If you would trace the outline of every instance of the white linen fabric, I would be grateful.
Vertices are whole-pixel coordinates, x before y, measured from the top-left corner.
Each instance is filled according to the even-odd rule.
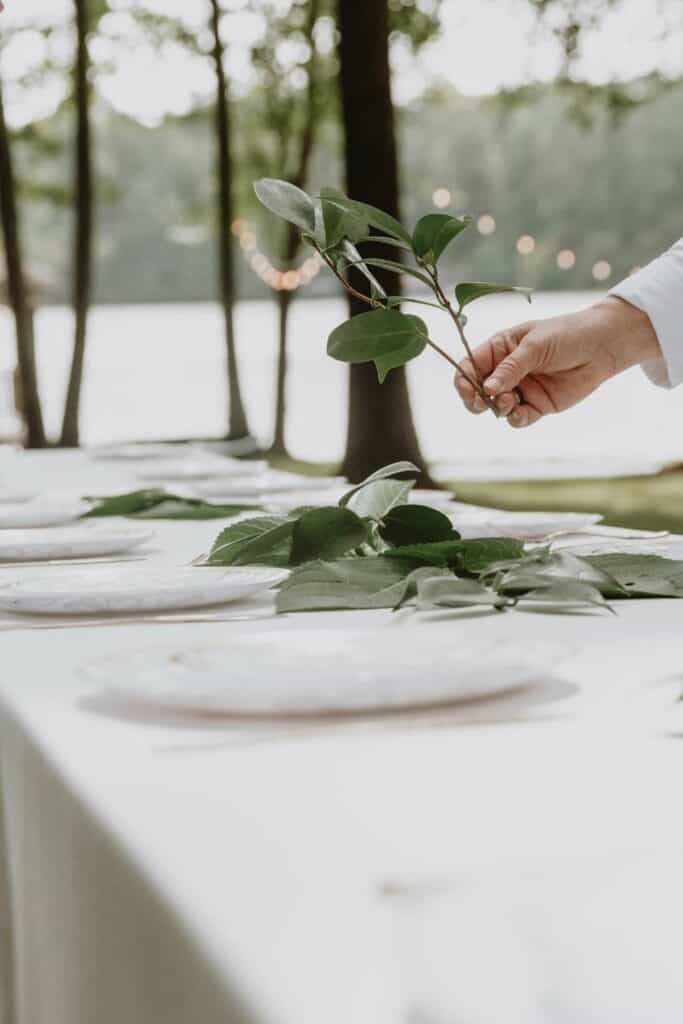
[[[625,300],[647,314],[657,334],[663,357],[643,363],[643,368],[650,379],[659,386],[672,388],[683,382],[683,237],[669,249],[669,250],[613,288],[609,294]]]
[[[683,705],[678,703],[683,600],[632,601],[619,605],[618,616],[471,615],[378,611],[272,617],[264,621],[185,623],[168,628],[128,625],[3,633],[0,678],[0,1023],[5,1024],[397,1024],[459,1020],[488,1024],[679,1024],[683,1016],[683,977],[679,962],[683,938],[683,816],[677,813],[682,763]],[[367,631],[398,659],[397,630],[434,647],[466,641],[486,650],[494,630],[525,651],[549,643],[571,654],[518,693],[451,709],[362,719],[260,724],[186,719],[111,707],[81,666],[93,659],[168,643],[191,649],[268,631],[272,646],[291,629]],[[156,565],[187,562],[208,545],[220,524],[159,523]],[[87,494],[95,487],[76,453],[28,458]],[[103,494],[123,487],[95,464]]]

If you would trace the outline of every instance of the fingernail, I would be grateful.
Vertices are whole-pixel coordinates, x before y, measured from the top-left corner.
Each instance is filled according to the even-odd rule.
[[[495,394],[501,390],[502,390],[502,385],[500,380],[495,377],[490,377],[485,383],[485,387],[487,391],[491,394]]]
[[[512,423],[518,425],[522,423],[523,419],[522,413],[518,410],[513,410],[509,417],[509,418]]]

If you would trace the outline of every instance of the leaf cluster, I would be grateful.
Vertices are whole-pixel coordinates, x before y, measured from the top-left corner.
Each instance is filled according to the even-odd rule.
[[[450,358],[431,341],[427,326],[420,317],[403,313],[397,308],[403,301],[425,303],[446,312],[456,325],[464,344],[465,308],[480,297],[505,292],[518,292],[529,298],[529,289],[477,282],[461,282],[454,287],[454,304],[441,287],[437,265],[447,249],[468,227],[471,218],[434,213],[421,217],[411,232],[392,216],[370,205],[350,199],[337,189],[323,188],[318,195],[312,196],[288,182],[266,178],[255,182],[255,192],[263,206],[298,229],[303,239],[314,247],[347,290],[366,302],[372,309],[338,326],[329,337],[327,351],[332,358],[348,363],[374,362],[380,382],[384,380],[389,372],[417,357],[430,345],[452,362]],[[403,300],[399,295],[387,295],[373,273],[376,268],[411,277],[433,292],[434,300],[414,299]],[[370,295],[356,291],[347,274],[351,269],[364,275]],[[393,248],[392,258],[375,255],[378,244],[389,253]],[[372,255],[362,255],[360,249],[366,243],[373,243]],[[412,256],[413,264],[402,262],[404,254]]]
[[[98,518],[120,516],[137,519],[209,520],[234,517],[248,511],[258,510],[261,506],[232,504],[228,505],[210,503],[200,499],[178,496],[161,489],[145,489],[113,496],[85,499],[94,503],[92,508],[80,518]]]
[[[344,609],[399,608],[412,601],[419,609],[480,607],[500,611],[519,606],[554,612],[612,611],[609,601],[643,597],[683,597],[683,562],[655,556],[620,554],[584,558],[538,546],[527,549],[521,541],[509,538],[462,539],[446,515],[430,507],[407,503],[415,478],[397,479],[417,472],[410,462],[399,462],[381,469],[347,492],[334,507],[295,509],[288,515],[248,518],[224,529],[201,564],[226,566],[256,564],[290,568],[293,572],[278,590],[277,611],[284,612]]]

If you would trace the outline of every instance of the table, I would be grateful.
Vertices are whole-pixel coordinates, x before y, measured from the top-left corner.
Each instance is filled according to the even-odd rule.
[[[679,704],[683,602],[658,600],[620,605],[618,618],[511,613],[495,619],[494,632],[567,647],[569,658],[523,696],[473,707],[347,723],[275,726],[185,726],[115,719],[97,711],[78,666],[93,655],[172,641],[194,645],[264,628],[264,620],[148,628],[136,626],[3,634],[0,688],[0,768],[4,814],[3,915],[5,1020],[23,1024],[215,1024],[579,1024],[672,1023],[683,1016],[683,981],[677,956],[683,938],[682,825],[678,799],[683,755],[683,712]],[[385,632],[389,653],[393,629],[431,631],[490,640],[491,618],[395,615],[385,611],[291,616],[266,621],[272,644],[287,629],[358,628]],[[206,524],[172,524],[162,541],[188,549]],[[72,468],[71,479],[85,469],[76,456],[57,456]]]

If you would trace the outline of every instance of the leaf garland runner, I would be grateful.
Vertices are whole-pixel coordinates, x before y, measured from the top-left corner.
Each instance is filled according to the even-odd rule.
[[[160,489],[153,488],[135,491],[113,496],[99,497],[88,497],[84,500],[95,502],[94,507],[82,515],[82,519],[121,516],[138,519],[207,520],[233,517],[248,511],[259,511],[262,506],[258,505],[214,504],[198,499],[178,496]]]
[[[480,607],[498,611],[525,605],[547,612],[613,611],[609,601],[643,597],[683,597],[683,562],[651,555],[613,554],[583,558],[505,537],[462,539],[447,516],[428,506],[407,503],[415,479],[398,480],[394,477],[417,472],[411,463],[398,463],[382,469],[346,493],[336,506],[296,509],[286,515],[253,517],[225,527],[199,564],[212,566],[265,565],[291,568],[290,576],[279,588],[276,604],[277,612],[356,609],[399,608],[412,601],[419,609]]]

